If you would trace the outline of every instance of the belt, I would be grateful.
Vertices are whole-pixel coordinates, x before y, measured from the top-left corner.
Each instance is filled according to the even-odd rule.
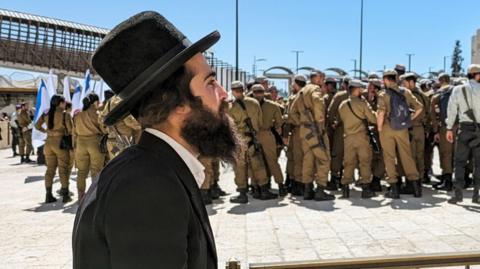
[[[471,129],[480,128],[480,124],[475,123],[471,122],[460,122],[460,129]]]

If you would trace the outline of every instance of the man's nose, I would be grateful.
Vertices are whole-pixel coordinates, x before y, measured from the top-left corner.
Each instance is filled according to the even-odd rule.
[[[227,92],[223,86],[219,85],[218,88],[219,95],[220,99],[224,100],[228,98],[228,96]]]

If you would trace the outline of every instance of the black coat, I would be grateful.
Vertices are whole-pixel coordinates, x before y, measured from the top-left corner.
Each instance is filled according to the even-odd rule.
[[[163,140],[144,131],[138,145],[127,149],[107,165],[101,173],[97,184],[92,184],[77,212],[73,233],[73,269],[121,268],[150,269],[156,268],[161,269],[191,268],[206,269],[217,268],[217,260],[215,244],[208,217],[196,182],[189,169],[177,153]]]

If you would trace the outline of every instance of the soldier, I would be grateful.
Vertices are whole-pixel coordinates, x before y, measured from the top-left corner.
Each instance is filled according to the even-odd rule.
[[[100,124],[98,111],[99,101],[98,95],[91,93],[82,100],[83,104],[83,110],[74,116],[74,132],[76,144],[75,153],[76,164],[78,169],[77,179],[78,198],[80,202],[85,194],[86,184],[86,179],[90,171],[93,182],[96,179],[104,165],[105,159],[105,154],[101,152],[99,147],[101,138],[107,132],[103,128],[103,124]]]
[[[397,183],[396,158],[398,157],[402,164],[403,169],[408,179],[413,181],[414,197],[421,197],[421,189],[418,183],[419,179],[419,175],[414,162],[411,151],[408,129],[411,125],[411,120],[416,118],[422,111],[422,106],[408,89],[400,88],[397,83],[397,72],[394,70],[385,70],[383,76],[385,90],[379,94],[377,116],[377,127],[380,134],[380,139],[383,150],[384,159],[387,175],[387,181],[390,185],[390,190],[384,196],[388,198],[398,199],[400,197]],[[410,108],[416,111],[410,115]]]
[[[272,132],[274,129],[278,135],[281,131],[281,128],[283,124],[283,120],[281,111],[276,103],[265,98],[265,90],[262,85],[257,84],[252,87],[252,91],[255,98],[260,104],[262,111],[262,126],[257,134],[258,140],[262,146],[264,151],[269,173],[274,177],[275,181],[278,185],[280,196],[284,196],[287,194],[287,190],[284,185],[284,180],[282,171],[278,162],[277,147],[276,140]]]
[[[17,150],[18,145],[19,147],[20,131],[17,122],[17,116],[21,111],[21,105],[15,105],[16,111],[12,113],[10,121],[11,134],[12,138],[12,142],[11,148],[12,146],[13,157],[15,157],[18,155]]]
[[[406,72],[406,67],[402,64],[396,64],[395,68],[394,69],[397,73],[397,78],[396,76],[397,81],[400,81],[400,76],[404,75]]]
[[[430,103],[427,96],[423,92],[418,89],[416,85],[417,79],[417,74],[409,72],[403,75],[403,86],[409,90],[422,105],[426,109],[422,109],[422,111],[412,122],[412,126],[410,130],[410,142],[413,158],[416,164],[417,170],[420,173],[424,173],[424,162],[425,140],[425,127],[428,121],[429,116],[428,113],[428,108],[430,107]],[[407,181],[407,192],[411,194],[411,182]]]
[[[327,77],[323,86],[323,90],[326,100],[325,98],[325,102],[326,108],[328,108],[333,98],[336,93],[336,88],[337,84],[335,78],[331,77]]]
[[[349,80],[344,79],[343,86],[347,86],[346,90],[341,90],[336,93],[333,98],[328,107],[327,114],[327,120],[328,126],[327,130],[330,130],[331,148],[331,178],[326,189],[331,190],[338,190],[339,187],[341,187],[340,181],[342,177],[343,168],[344,148],[344,132],[342,123],[339,119],[338,112],[339,107],[342,102],[348,99],[348,86]]]
[[[216,195],[218,194],[212,192],[211,186],[213,185],[214,181],[214,163],[213,165],[214,159],[212,158],[200,156],[199,157],[198,159],[200,162],[204,167],[205,178],[203,183],[202,184],[200,189],[203,201],[205,205],[207,205],[212,204],[212,200],[218,199],[220,197]]]
[[[370,184],[372,179],[371,174],[371,170],[372,150],[367,132],[368,123],[376,124],[376,117],[375,113],[365,99],[361,98],[363,83],[359,80],[352,80],[349,85],[349,98],[341,103],[338,111],[339,117],[344,127],[344,141],[345,151],[349,151],[344,157],[344,172],[341,180],[342,186],[342,198],[350,198],[350,189],[349,184],[353,183],[354,179],[354,170],[358,164],[360,172],[360,177],[359,182],[362,188],[361,198],[370,198],[376,195],[371,188]]]
[[[245,143],[241,151],[238,155],[234,165],[235,181],[239,195],[230,199],[231,203],[248,203],[248,198],[247,194],[248,186],[248,174],[252,179],[252,184],[255,190],[254,197],[263,200],[275,199],[277,196],[269,191],[266,167],[258,147],[256,135],[262,127],[263,121],[262,110],[257,100],[244,96],[244,85],[239,81],[233,81],[231,87],[232,93],[235,98],[229,109],[229,113],[237,127],[238,132],[242,137]]]
[[[108,155],[109,161],[119,154],[126,148],[131,145],[136,144],[139,140],[142,129],[140,125],[136,119],[131,115],[129,115],[122,120],[118,122],[114,125],[107,127],[108,137],[107,143]],[[111,98],[107,98],[107,100],[102,111],[100,113],[100,118],[102,122],[106,116],[121,100],[121,98],[117,96],[111,96]]]
[[[368,75],[367,79],[369,80],[376,79],[380,79],[377,73],[375,72],[370,72]]]
[[[374,152],[373,153],[371,166],[372,174],[373,174],[371,186],[374,192],[382,192],[381,181],[385,176],[385,166],[383,160],[383,155],[380,147],[380,151]],[[364,97],[374,111],[377,111],[378,107],[378,95],[381,90],[382,86],[382,82],[378,79],[370,79],[367,87],[367,91],[364,92]],[[379,134],[376,126],[373,127],[373,133],[377,142],[380,142]]]
[[[425,142],[424,165],[424,170],[423,183],[430,183],[430,175],[432,171],[433,159],[433,153],[435,144],[434,137],[435,133],[433,131],[432,124],[431,107],[432,99],[434,95],[434,91],[431,88],[431,81],[428,79],[422,79],[420,82],[420,88],[427,98],[429,103],[428,110],[428,116],[426,120],[425,129]]]
[[[323,82],[323,78],[319,72],[312,72],[310,76],[310,83],[305,86],[299,93],[299,95],[292,108],[292,113],[297,113],[300,117],[300,136],[302,140],[302,148],[304,155],[303,159],[302,180],[305,185],[304,194],[304,200],[309,200],[314,199],[318,201],[334,200],[335,196],[325,192],[328,180],[328,175],[330,168],[330,157],[328,137],[325,127],[325,113],[326,109],[321,92],[321,86]],[[315,174],[316,178],[317,188],[315,193],[313,183]]]
[[[433,132],[435,133],[434,137],[434,141],[438,143],[440,159],[440,165],[442,172],[440,178],[440,183],[432,185],[437,189],[451,191],[452,187],[453,162],[454,154],[454,145],[448,142],[446,138],[447,129],[446,127],[447,109],[449,101],[453,88],[450,84],[450,76],[445,73],[439,74],[438,80],[440,84],[440,88],[432,98],[431,107],[431,119]],[[451,127],[454,131],[455,135],[459,125],[455,124]]]
[[[288,134],[287,169],[287,178],[290,178],[291,186],[291,193],[298,196],[303,195],[304,186],[302,182],[302,172],[303,154],[300,133],[299,134],[300,122],[300,115],[297,113],[293,113],[292,107],[298,96],[299,91],[306,85],[306,78],[302,75],[298,75],[294,77],[294,82],[292,85],[292,93],[289,98],[287,110],[286,121],[287,130],[284,131],[284,134]]]
[[[456,138],[455,159],[454,196],[447,202],[454,204],[463,201],[463,193],[462,189],[465,185],[466,167],[471,155],[473,155],[474,163],[473,172],[474,170],[474,188],[472,196],[472,203],[480,204],[480,194],[479,196],[480,183],[480,109],[478,105],[480,102],[480,65],[476,64],[471,64],[467,70],[467,74],[469,81],[464,85],[459,85],[454,88],[448,104],[447,122],[447,130],[446,137],[449,143],[453,144],[455,141],[453,128],[456,123],[458,117],[459,127],[458,137]]]
[[[29,108],[27,103],[21,104],[21,108],[20,112],[17,116],[18,127],[20,131],[19,142],[19,151],[21,159],[21,163],[30,163],[32,162],[29,157],[33,150],[32,143],[32,119],[29,112]]]

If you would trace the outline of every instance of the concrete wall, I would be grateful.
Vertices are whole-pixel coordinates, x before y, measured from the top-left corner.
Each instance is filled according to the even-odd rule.
[[[480,29],[478,29],[476,35],[475,34],[472,38],[472,46],[471,44],[472,51],[472,55],[471,60],[472,58],[472,64],[480,64]]]

